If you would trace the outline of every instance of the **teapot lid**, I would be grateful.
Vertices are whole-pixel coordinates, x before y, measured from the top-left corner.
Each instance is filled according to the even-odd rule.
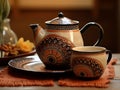
[[[74,25],[79,24],[79,21],[72,20],[66,17],[63,16],[65,15],[61,12],[57,15],[59,16],[49,21],[44,22],[48,25]]]

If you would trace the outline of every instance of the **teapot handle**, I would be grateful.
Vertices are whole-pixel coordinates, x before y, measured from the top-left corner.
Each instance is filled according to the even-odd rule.
[[[101,41],[103,37],[104,31],[101,25],[95,22],[89,22],[83,26],[80,31],[82,33],[86,31],[90,26],[95,26],[99,28],[99,37],[95,44],[94,45],[94,46],[98,45]]]
[[[106,54],[108,54],[107,65],[109,63],[112,57],[112,53],[111,50],[106,50]]]

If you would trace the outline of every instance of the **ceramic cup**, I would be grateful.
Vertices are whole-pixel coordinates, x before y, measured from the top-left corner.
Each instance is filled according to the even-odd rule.
[[[103,73],[105,69],[107,64],[111,59],[112,55],[109,49],[108,51],[106,48],[97,46],[83,46],[81,47],[76,47],[72,48],[71,62],[71,66],[73,70],[73,73],[78,77],[82,79],[87,79],[85,80],[94,79],[98,79]]]

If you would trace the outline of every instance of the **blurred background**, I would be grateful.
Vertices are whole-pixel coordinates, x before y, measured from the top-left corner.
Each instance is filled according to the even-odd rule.
[[[56,17],[58,17],[57,16],[59,12],[63,12],[65,16],[69,18],[74,20],[78,20],[80,23],[79,27],[81,28],[87,23],[91,21],[94,21],[98,23],[103,27],[104,31],[104,37],[100,45],[112,50],[113,53],[117,53],[120,52],[120,26],[119,28],[120,20],[120,4],[119,0],[10,0],[11,7],[11,11],[9,17],[11,20],[10,24],[13,31],[17,34],[18,38],[22,37],[26,40],[30,39],[28,40],[34,41],[32,30],[30,29],[29,24],[35,23],[39,23],[44,29],[45,27],[45,21],[50,20]],[[97,39],[98,37],[97,32],[95,27],[92,27],[83,34],[82,33],[85,45],[93,45],[93,44]]]

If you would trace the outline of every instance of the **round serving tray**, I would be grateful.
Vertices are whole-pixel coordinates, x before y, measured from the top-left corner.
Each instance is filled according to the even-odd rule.
[[[15,70],[21,71],[28,72],[32,74],[32,73],[43,74],[48,74],[46,75],[51,74],[63,74],[68,73],[72,71],[71,69],[63,70],[52,70],[46,69],[45,65],[38,60],[35,60],[35,58],[31,58],[21,57],[23,58],[18,58],[10,60],[8,63],[9,67],[10,67]]]

